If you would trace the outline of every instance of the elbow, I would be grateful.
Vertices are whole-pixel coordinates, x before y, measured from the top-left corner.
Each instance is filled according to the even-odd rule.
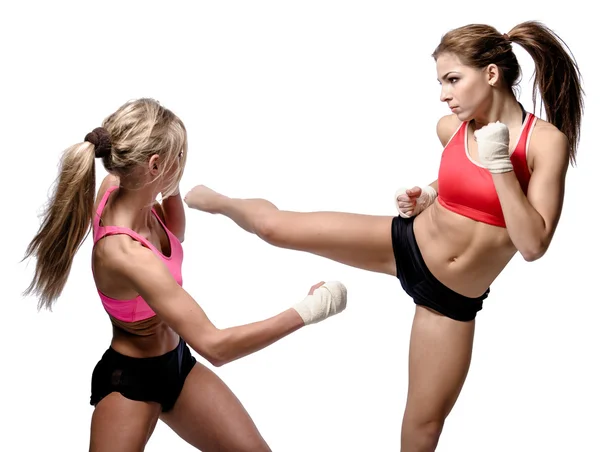
[[[529,251],[527,252],[523,252],[521,253],[523,257],[526,262],[533,262],[539,259],[542,255],[543,254],[538,253],[534,253]]]
[[[227,363],[228,361],[222,359],[212,358],[207,358],[207,360],[213,367],[217,367],[217,368],[221,367]]]
[[[233,360],[231,350],[225,333],[221,330],[216,330],[209,338],[205,338],[202,342],[202,345],[198,351],[213,367],[221,367]]]
[[[533,262],[539,259],[544,256],[548,248],[548,245],[542,242],[539,243],[522,250],[521,249],[521,254],[526,262]]]
[[[213,367],[217,367],[218,368],[230,362],[226,357],[222,356],[214,356],[214,355],[209,358],[207,358],[207,359]]]

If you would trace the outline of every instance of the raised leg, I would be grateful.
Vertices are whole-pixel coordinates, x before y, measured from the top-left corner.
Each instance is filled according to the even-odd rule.
[[[201,185],[191,190],[184,199],[189,207],[206,212],[227,216],[243,229],[256,235],[266,242],[274,246],[311,253],[357,268],[396,276],[396,269],[391,238],[391,230],[392,216],[378,216],[336,212],[296,212],[279,210],[275,205],[265,199],[242,199],[230,198]]]

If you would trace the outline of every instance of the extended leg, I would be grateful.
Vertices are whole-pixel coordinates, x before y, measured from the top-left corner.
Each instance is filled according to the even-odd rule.
[[[197,186],[185,196],[185,201],[189,207],[206,212],[221,214],[228,217],[245,230],[256,235],[273,246],[312,253],[353,267],[396,276],[396,269],[391,238],[391,230],[392,216],[378,216],[336,212],[294,212],[280,210],[269,201],[262,199],[236,199],[227,197],[203,186]]]

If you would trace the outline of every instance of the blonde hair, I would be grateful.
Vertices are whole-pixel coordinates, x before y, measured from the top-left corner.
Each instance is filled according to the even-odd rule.
[[[98,149],[88,140],[65,149],[61,159],[59,173],[53,192],[42,216],[43,220],[37,233],[27,247],[24,260],[32,256],[36,256],[36,266],[33,278],[24,295],[35,294],[39,297],[38,309],[44,307],[50,310],[55,300],[60,296],[68,278],[74,256],[89,232],[92,223],[95,192],[95,159]],[[166,187],[161,191],[164,198],[176,192],[185,165],[187,153],[187,133],[183,122],[169,110],[161,106],[157,101],[150,99],[138,99],[126,103],[103,121],[102,126],[110,138],[109,149],[101,156],[104,167],[109,173],[119,176],[122,181],[136,177],[137,169],[146,164],[152,155],[158,155],[161,162],[160,171],[156,178],[164,178]]]

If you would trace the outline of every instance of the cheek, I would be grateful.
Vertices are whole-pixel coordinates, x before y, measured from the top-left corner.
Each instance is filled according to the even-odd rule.
[[[479,80],[477,83],[473,83],[471,90],[471,96],[473,100],[479,103],[483,102],[489,95],[491,91],[490,85],[483,81]]]
[[[476,108],[485,99],[486,93],[485,87],[479,86],[481,85],[477,83],[472,82],[467,84],[464,84],[459,95],[463,106],[470,108]]]
[[[474,89],[473,88],[473,84],[468,82],[464,82],[466,83],[463,83],[459,90],[457,90],[459,96],[463,103],[468,104],[470,104],[473,98]]]

